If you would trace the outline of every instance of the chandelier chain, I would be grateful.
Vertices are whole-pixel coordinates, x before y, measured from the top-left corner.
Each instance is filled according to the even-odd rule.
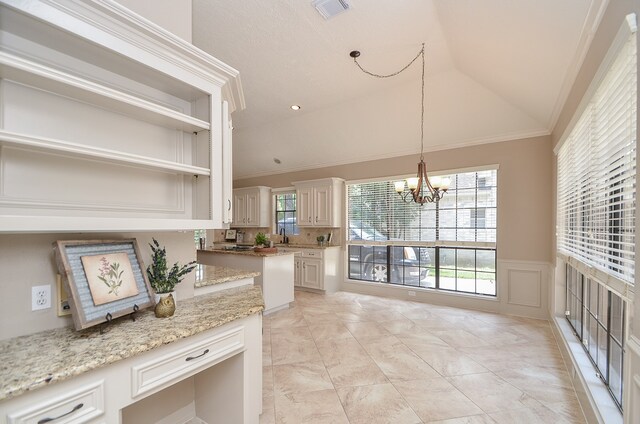
[[[424,122],[425,106],[424,102],[425,92],[425,43],[422,43],[421,49],[415,57],[405,66],[399,70],[390,74],[384,75],[371,72],[363,68],[360,64],[357,59],[358,56],[352,56],[354,62],[362,72],[373,77],[382,79],[396,76],[408,69],[418,58],[422,57],[422,70],[421,79],[422,83],[421,90],[421,153],[420,157],[422,161],[424,158]]]

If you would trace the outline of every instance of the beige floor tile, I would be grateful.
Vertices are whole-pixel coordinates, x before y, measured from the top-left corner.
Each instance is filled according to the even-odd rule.
[[[352,335],[347,328],[342,322],[330,322],[332,323],[315,324],[309,325],[309,329],[315,341],[321,341],[335,339],[353,339]]]
[[[278,365],[305,362],[316,362],[322,360],[315,343],[313,340],[301,340],[296,342],[292,342],[287,340],[278,341],[274,338],[272,341],[272,365]]]
[[[551,403],[543,402],[544,405],[561,416],[570,423],[581,424],[587,423],[582,410],[577,398],[570,401],[564,402],[553,402]]]
[[[431,333],[443,340],[449,345],[455,348],[466,347],[478,347],[491,346],[491,343],[465,330],[457,329],[438,330],[434,329]]]
[[[279,328],[285,328],[302,327],[307,326],[303,315],[300,310],[290,309],[283,311],[274,313],[270,316],[271,322],[270,326],[272,329]]]
[[[381,423],[408,424],[421,423],[419,418],[394,387],[390,384],[380,384],[360,387],[353,387],[337,389],[337,393],[349,419],[350,424],[366,424]]]
[[[489,414],[497,412],[528,407],[538,406],[541,404],[531,397],[492,373],[482,373],[450,377],[449,380],[454,386],[481,408],[484,412]]]
[[[573,388],[569,375],[566,371],[535,367],[521,367],[496,372],[497,375],[529,395],[542,402],[569,402],[575,399]]]
[[[397,382],[392,383],[417,414],[424,422],[464,417],[471,415],[483,414],[483,411],[445,379],[440,377],[434,379]]]
[[[571,422],[567,420],[561,415],[544,406],[540,405],[535,407],[517,409],[489,414],[491,418],[499,424],[527,423],[528,424],[567,424]]]
[[[404,380],[427,379],[441,376],[434,369],[407,347],[394,337],[382,337],[384,338],[375,339],[371,342],[361,342],[363,347],[386,376],[392,381]]]
[[[277,395],[275,398],[276,422],[279,424],[301,424],[305,423],[322,424],[349,424],[343,408],[337,395],[335,390],[325,390],[313,392],[295,393],[285,395]]]
[[[271,335],[270,337],[272,342],[280,343],[284,341],[295,342],[302,340],[314,340],[308,327],[305,325],[304,327],[282,328],[275,328],[271,330]]]
[[[428,422],[428,424],[495,424],[495,421],[485,414],[476,415],[465,417],[456,418],[444,420],[432,421]],[[525,423],[512,423],[515,424],[527,424]]]
[[[408,347],[435,370],[442,376],[453,376],[486,372],[488,370],[479,363],[454,348],[432,345],[427,345],[409,342],[404,339],[401,339]]]
[[[267,396],[263,396],[263,409],[262,413],[259,418],[259,424],[275,424],[275,412],[274,397],[272,393],[271,395]]]
[[[584,418],[569,381],[565,366],[547,321],[530,319],[343,292],[327,295],[295,291],[296,300],[290,309],[263,317],[263,397],[264,411],[260,419],[261,424],[284,423],[348,423],[347,414],[352,418],[352,423],[403,422],[453,424],[535,423],[539,422],[584,423]]]
[[[277,365],[273,367],[273,389],[277,395],[284,395],[292,393],[299,393],[312,391],[316,391],[334,388],[323,362],[310,362],[308,363],[301,363],[282,365]]]
[[[354,337],[357,339],[391,335],[385,328],[378,323],[374,322],[345,322],[345,325]]]
[[[263,387],[263,397],[265,394],[269,394],[273,395],[274,388],[273,371],[273,366],[263,366],[263,375],[262,379]]]

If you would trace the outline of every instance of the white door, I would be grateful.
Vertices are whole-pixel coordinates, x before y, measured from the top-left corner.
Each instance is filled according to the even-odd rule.
[[[297,218],[297,224],[301,227],[314,225],[314,221],[315,215],[312,219],[313,209],[313,191],[311,187],[305,187],[297,190],[296,198]]]
[[[294,257],[294,286],[299,287],[302,285],[301,280],[302,258],[298,257]]]
[[[260,208],[259,200],[260,200],[258,192],[254,192],[246,194],[246,224],[249,226],[258,226],[259,222],[259,218]]]
[[[233,225],[237,227],[241,227],[246,225],[246,194],[238,194],[234,193],[233,210]]]
[[[304,287],[318,289],[323,289],[322,272],[322,260],[316,259],[304,259],[302,262],[301,285]]]
[[[331,196],[332,191],[331,186],[319,186],[315,187],[314,204],[315,209],[314,224],[317,226],[331,226],[332,197]]]

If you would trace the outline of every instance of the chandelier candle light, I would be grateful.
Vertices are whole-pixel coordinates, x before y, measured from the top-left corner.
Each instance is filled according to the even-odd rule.
[[[399,181],[394,183],[395,190],[402,198],[406,202],[413,201],[421,205],[425,203],[437,202],[442,198],[448,189],[450,184],[450,178],[435,176],[430,179],[428,179],[426,165],[424,161],[424,118],[425,104],[424,100],[425,92],[425,46],[422,42],[422,47],[416,57],[404,67],[398,71],[387,75],[381,75],[370,72],[366,70],[358,63],[357,59],[360,55],[360,51],[351,51],[350,55],[360,70],[369,75],[378,78],[387,78],[395,76],[406,70],[420,57],[422,58],[422,81],[421,104],[421,149],[420,160],[416,177],[408,178],[406,182],[409,191],[405,190],[405,181]]]

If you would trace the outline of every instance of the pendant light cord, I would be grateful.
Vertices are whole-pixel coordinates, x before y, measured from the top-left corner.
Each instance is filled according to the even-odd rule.
[[[424,147],[424,122],[425,106],[424,102],[425,92],[425,43],[422,43],[422,48],[415,57],[408,64],[398,71],[387,75],[377,74],[364,69],[359,63],[357,59],[360,53],[355,51],[350,54],[354,62],[363,73],[378,78],[387,78],[396,76],[404,71],[408,68],[420,57],[422,57],[422,72],[421,79],[422,77],[421,98],[421,153],[420,158],[422,162],[424,159],[423,155]]]

